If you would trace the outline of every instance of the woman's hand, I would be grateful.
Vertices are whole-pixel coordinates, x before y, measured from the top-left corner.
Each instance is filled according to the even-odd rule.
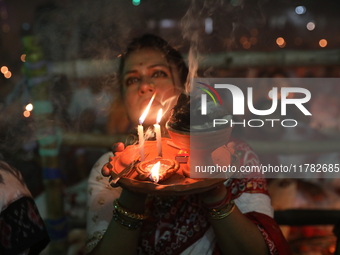
[[[227,194],[227,190],[223,183],[221,183],[216,187],[211,190],[208,191],[201,194],[201,198],[203,202],[211,203],[212,202],[216,202],[223,199]]]
[[[139,214],[145,214],[145,204],[147,195],[142,193],[138,193],[130,190],[122,186],[122,190],[118,200],[119,209],[124,211],[123,213],[118,211],[118,209],[114,209],[114,213],[103,237],[95,247],[89,254],[93,255],[110,254],[136,254],[138,243],[140,237],[141,227],[139,223],[141,221],[137,219],[132,215]],[[114,164],[118,157],[116,157],[116,153],[122,153],[125,149],[124,144],[120,142],[113,145],[112,147],[112,151],[115,155],[114,157],[110,157],[109,162],[105,164],[101,171],[102,175],[106,177],[113,177],[117,174],[114,171]],[[106,192],[111,192],[108,188]],[[120,190],[120,187],[115,188]]]
[[[109,162],[102,168],[102,172],[101,170],[103,176],[107,177],[111,176],[113,165],[112,167],[111,163],[114,159],[114,157],[111,157]],[[125,146],[122,142],[118,142],[113,145],[112,148],[111,148],[114,155],[117,153],[115,152],[121,152],[125,150]]]
[[[228,196],[228,192],[226,188],[222,182],[221,184],[211,190],[208,191],[201,194],[200,193],[200,197],[203,203],[207,205],[216,203],[223,200]]]
[[[120,203],[125,207],[135,212],[143,213],[144,211],[145,204],[146,194],[139,193],[123,188],[122,193],[119,199]],[[115,157],[111,157],[109,162],[102,168],[102,175],[106,177],[110,177],[111,175],[113,178],[117,175],[113,172],[113,167],[111,163],[115,160]],[[121,142],[117,142],[119,143],[115,143],[112,147],[112,151],[115,156],[117,152],[123,152],[125,149],[125,145]]]

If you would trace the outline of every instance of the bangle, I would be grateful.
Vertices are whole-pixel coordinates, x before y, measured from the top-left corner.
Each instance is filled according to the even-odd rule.
[[[117,211],[113,211],[113,219],[123,227],[126,229],[130,230],[134,230],[138,229],[142,227],[142,222],[141,220],[135,221],[126,220],[121,217]]]
[[[122,207],[118,201],[118,199],[115,199],[113,203],[114,209],[120,214],[132,219],[139,220],[144,220],[149,216],[145,214],[140,214],[132,212],[129,211]]]
[[[223,219],[229,216],[234,210],[236,206],[234,202],[235,201],[231,201],[231,202],[227,204],[220,208],[210,209],[208,211],[210,218],[210,219],[214,220],[218,220]]]

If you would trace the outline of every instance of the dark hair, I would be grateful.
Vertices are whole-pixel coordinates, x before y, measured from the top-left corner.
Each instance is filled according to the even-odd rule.
[[[188,68],[183,58],[179,52],[171,46],[170,46],[168,42],[158,36],[150,34],[146,34],[142,36],[134,39],[129,43],[129,44],[124,54],[120,58],[120,62],[118,72],[118,79],[120,83],[120,89],[122,93],[122,81],[123,79],[122,74],[126,59],[129,55],[137,50],[148,48],[155,49],[161,51],[165,56],[168,62],[175,64],[179,72],[180,76],[181,85],[184,87],[187,78],[188,72]]]

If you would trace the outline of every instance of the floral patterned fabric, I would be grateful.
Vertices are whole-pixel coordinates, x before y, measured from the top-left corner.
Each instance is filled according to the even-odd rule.
[[[49,238],[44,224],[42,220],[32,197],[25,184],[20,172],[10,167],[7,163],[0,161],[0,188],[1,192],[0,201],[0,254],[4,255],[33,254],[38,254],[45,248],[49,241]],[[29,254],[27,252],[29,248]]]

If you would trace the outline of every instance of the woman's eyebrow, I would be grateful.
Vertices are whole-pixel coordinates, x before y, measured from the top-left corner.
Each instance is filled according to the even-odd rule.
[[[131,70],[124,72],[124,76],[132,73],[137,73],[137,70]]]
[[[161,63],[157,64],[154,64],[147,67],[149,68],[160,67],[164,67],[170,69],[170,65],[166,64],[162,64]]]
[[[157,67],[163,67],[168,69],[171,70],[171,69],[170,65],[166,64],[158,63],[151,65],[146,68],[151,69]],[[129,74],[138,73],[138,70],[136,69],[132,69],[130,70],[129,70],[125,72],[124,71],[124,76]]]

